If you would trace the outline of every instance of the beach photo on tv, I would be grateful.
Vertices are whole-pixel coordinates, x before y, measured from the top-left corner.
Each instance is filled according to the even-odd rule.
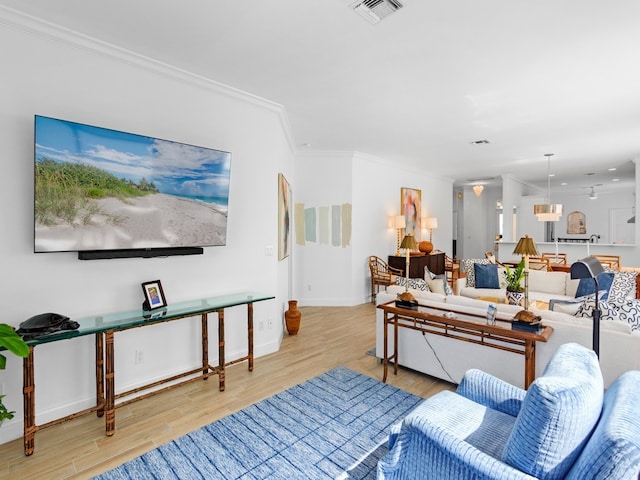
[[[35,231],[34,252],[164,248],[226,245],[231,153],[223,151],[36,115],[35,120]]]

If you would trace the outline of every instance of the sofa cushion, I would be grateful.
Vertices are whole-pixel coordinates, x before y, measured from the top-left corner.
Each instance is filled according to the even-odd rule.
[[[453,290],[449,284],[446,275],[446,273],[437,275],[431,272],[426,265],[424,268],[424,278],[431,292],[439,293],[445,295],[452,295],[454,294]]]
[[[569,297],[573,297],[577,296],[575,294],[579,285],[580,279],[571,279],[570,273],[566,273],[566,278],[565,295]]]
[[[619,303],[608,301],[599,301],[598,305],[601,312],[601,321],[609,321],[620,322],[631,330],[638,328],[637,324],[640,321],[638,317],[639,311],[638,303],[629,299],[630,305],[625,302]],[[590,319],[593,317],[593,312],[595,309],[595,300],[591,298],[584,301],[575,315],[577,317],[586,317]]]
[[[409,292],[413,294],[417,300],[419,300],[421,304],[425,301],[445,302],[445,296],[441,294],[435,293],[428,290],[421,290],[413,289],[409,288]],[[386,288],[386,292],[380,292],[381,299],[386,299],[385,293],[396,296],[396,295],[405,292],[405,286],[392,285]]]
[[[447,283],[446,279],[438,278],[425,278],[425,282],[426,282],[430,291],[444,295],[448,295],[445,289]]]
[[[566,295],[567,278],[569,275],[565,272],[554,272],[533,270],[529,272],[528,284],[530,292],[538,292],[559,295]]]
[[[616,271],[613,280],[610,290],[609,295],[610,300],[622,302],[627,299],[631,299],[635,298],[636,286],[636,278],[639,272],[631,271]]]
[[[549,303],[549,310],[552,311],[564,313],[571,315],[576,315],[576,314],[584,301],[583,297],[578,298],[580,299],[568,300],[551,299]]]
[[[583,303],[589,299],[594,300],[596,294],[592,294],[574,298],[554,298],[549,300],[549,310],[565,313],[572,315],[576,315]],[[603,297],[605,291],[599,291],[598,293],[599,299]]]
[[[478,289],[474,287],[459,287],[457,295],[474,299],[480,297],[490,297],[505,298],[505,289]]]
[[[475,281],[475,288],[488,288],[495,289],[500,288],[498,273],[498,266],[495,264],[486,264],[474,263]]]
[[[488,264],[491,262],[487,259],[462,259],[460,266],[461,271],[465,274],[467,281],[467,287],[475,287],[475,270],[474,263],[484,264]]]
[[[567,480],[581,480],[586,478],[603,480],[608,479],[636,478],[640,467],[640,417],[637,413],[637,407],[640,403],[640,371],[628,371],[617,378],[604,395],[603,408],[601,418],[589,441],[570,471]]]
[[[592,326],[593,322],[591,317],[582,317],[574,316],[559,312],[551,311],[543,311],[542,316],[543,322],[546,320],[550,320],[562,322],[565,325],[581,327],[588,325],[589,331],[589,338],[591,338]],[[626,334],[630,334],[631,330],[628,323],[621,321],[600,321],[600,329],[601,333],[605,331],[612,331]]]
[[[598,421],[602,409],[603,393],[603,380],[597,357],[593,351],[576,343],[568,343],[560,346],[549,362],[542,376],[537,378],[528,389],[521,408],[503,453],[503,461],[537,478],[552,479],[563,479],[586,443],[592,430]]]
[[[606,300],[608,296],[614,277],[614,272],[602,272],[597,276],[598,290],[604,292],[601,296],[601,300]],[[583,278],[579,280],[579,285],[576,292],[575,297],[581,297],[595,293],[595,281],[591,278]]]
[[[631,331],[634,331],[640,329],[640,300],[632,299],[627,299],[621,302],[620,301],[608,300],[609,304],[615,308],[619,317],[622,322],[626,322],[629,326]]]

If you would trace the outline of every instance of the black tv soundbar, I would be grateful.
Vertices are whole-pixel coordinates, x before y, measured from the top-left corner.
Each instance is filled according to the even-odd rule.
[[[204,250],[202,247],[175,247],[171,248],[134,249],[107,250],[78,251],[78,259],[83,260],[96,260],[103,259],[126,258],[134,258],[138,257],[145,258],[163,257],[181,255],[196,255],[203,254]]]

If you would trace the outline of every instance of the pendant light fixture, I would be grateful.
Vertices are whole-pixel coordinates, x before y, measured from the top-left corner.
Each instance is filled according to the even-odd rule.
[[[553,154],[545,154],[548,160],[548,168],[547,179],[548,181],[547,204],[538,204],[534,205],[534,213],[537,217],[539,221],[545,221],[553,222],[558,221],[562,214],[562,204],[551,204],[550,181],[550,159]]]

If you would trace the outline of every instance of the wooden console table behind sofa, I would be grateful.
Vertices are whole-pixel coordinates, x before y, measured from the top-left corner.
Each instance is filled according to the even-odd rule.
[[[398,329],[402,328],[452,338],[458,340],[522,355],[525,357],[524,378],[524,388],[528,388],[535,378],[536,361],[535,356],[537,342],[546,342],[553,332],[553,328],[549,326],[541,326],[537,332],[529,332],[513,329],[508,321],[497,319],[494,325],[487,324],[486,318],[475,314],[456,311],[455,306],[436,307],[419,305],[417,310],[396,307],[395,301],[380,304],[377,308],[383,311],[383,382],[386,382],[389,361],[393,361],[394,374],[397,375],[398,365],[400,361],[398,335]],[[389,339],[390,327],[392,327],[392,353],[389,353]]]
[[[445,254],[442,252],[423,255],[414,255],[410,256],[409,273],[409,278],[424,278],[424,269],[426,265],[431,272],[437,275],[445,273]],[[404,276],[406,265],[406,256],[397,256],[393,255],[388,257],[388,264],[392,267],[402,270]]]
[[[157,310],[147,311],[141,310],[75,319],[81,326],[76,330],[59,332],[27,341],[29,348],[29,355],[23,362],[24,432],[24,454],[29,455],[33,454],[35,443],[35,433],[40,429],[58,424],[95,411],[99,417],[105,415],[105,429],[107,437],[115,434],[115,408],[188,383],[214,375],[219,376],[219,391],[225,391],[225,366],[248,360],[248,370],[253,371],[253,303],[276,298],[271,296],[245,292],[178,303]],[[133,328],[147,326],[169,321],[198,316],[201,316],[202,366],[186,372],[126,392],[115,394],[114,347],[114,333]],[[95,335],[96,389],[96,406],[38,426],[35,422],[34,348],[41,344],[70,339],[86,335]],[[248,339],[248,355],[230,362],[225,362],[224,321],[224,308],[247,304]],[[219,345],[217,366],[210,366],[208,356],[208,313],[217,312]],[[173,382],[184,377],[188,378],[160,389],[122,401],[116,404],[116,400],[169,382]]]

